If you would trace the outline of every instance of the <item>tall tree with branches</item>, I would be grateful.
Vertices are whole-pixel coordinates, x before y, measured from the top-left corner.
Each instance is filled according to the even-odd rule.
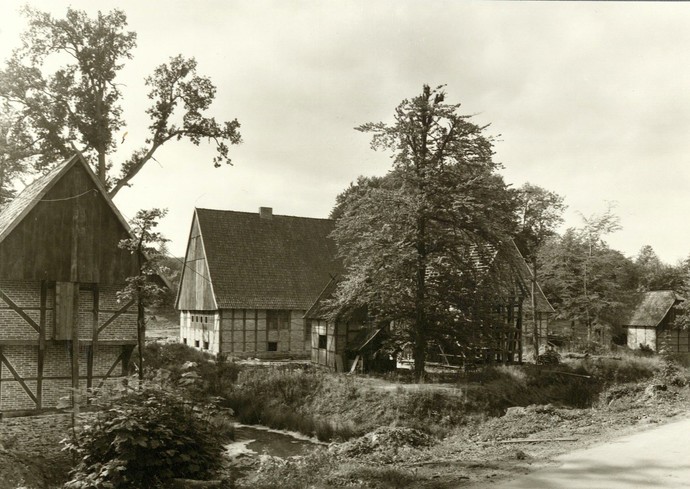
[[[470,121],[470,117],[459,113],[459,104],[446,103],[443,87],[433,89],[425,85],[421,94],[400,104],[395,111],[393,123],[367,123],[355,129],[372,135],[372,149],[391,151],[394,165],[385,179],[363,179],[342,195],[334,215],[338,216],[334,235],[346,268],[346,275],[336,291],[336,307],[366,306],[384,319],[398,321],[404,328],[413,350],[415,378],[423,377],[429,343],[437,337],[440,328],[457,316],[454,299],[472,294],[465,287],[470,273],[468,266],[472,250],[481,252],[500,247],[515,229],[513,195],[496,171],[500,167],[493,159],[492,139],[484,134],[484,128]]]
[[[74,144],[93,164],[96,172],[112,197],[125,187],[154,156],[155,152],[168,141],[186,139],[198,146],[203,139],[215,144],[217,153],[213,160],[215,166],[230,162],[229,146],[241,142],[238,120],[219,122],[205,114],[215,98],[216,89],[210,79],[198,74],[196,60],[177,56],[161,65],[145,80],[151,105],[146,111],[151,120],[143,145],[122,162],[110,161],[125,137],[117,135],[125,126],[121,104],[123,96],[117,77],[136,45],[136,33],[127,30],[126,14],[120,10],[97,14],[93,19],[83,11],[68,8],[65,18],[56,18],[47,13],[26,7],[24,13],[28,20],[28,29],[23,33],[21,46],[14,50],[0,74],[0,108],[3,118],[10,121],[10,129],[5,135],[1,158],[3,162],[27,169],[34,168],[40,170],[74,153]]]

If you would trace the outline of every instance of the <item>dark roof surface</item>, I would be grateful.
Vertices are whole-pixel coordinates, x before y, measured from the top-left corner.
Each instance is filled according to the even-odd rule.
[[[673,291],[667,290],[665,291],[652,291],[643,293],[640,298],[637,306],[633,311],[630,317],[624,325],[627,326],[642,326],[655,327],[659,325],[676,302],[684,300]]]
[[[308,309],[333,277],[341,271],[342,265],[335,259],[336,249],[334,241],[328,237],[334,227],[333,220],[274,215],[269,219],[262,219],[258,213],[253,213],[206,209],[196,209],[208,266],[218,307],[223,308],[290,309]]]

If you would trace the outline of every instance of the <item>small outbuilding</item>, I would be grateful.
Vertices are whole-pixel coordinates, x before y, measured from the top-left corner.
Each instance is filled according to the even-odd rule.
[[[632,349],[639,349],[645,346],[657,352],[664,350],[671,353],[690,353],[690,343],[688,331],[675,327],[673,323],[675,316],[675,306],[684,300],[676,292],[669,290],[651,291],[640,294],[630,316],[621,326],[627,330],[627,346]]]
[[[32,183],[0,212],[0,411],[27,410],[54,407],[60,398],[69,395],[74,389],[97,388],[109,379],[125,374],[132,351],[137,342],[136,309],[132,302],[121,303],[115,294],[126,285],[126,278],[138,273],[136,256],[118,247],[120,240],[131,237],[128,225],[87,163],[80,155],[75,155]]]

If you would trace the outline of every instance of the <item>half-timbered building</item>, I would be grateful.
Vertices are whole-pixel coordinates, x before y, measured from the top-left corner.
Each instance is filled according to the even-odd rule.
[[[480,361],[506,363],[522,360],[525,326],[524,317],[531,318],[532,272],[516,245],[512,241],[499,250],[489,249],[487,253],[479,253],[475,247],[468,254],[468,266],[479,279],[476,284],[477,288],[484,288],[483,303],[474,305],[475,312],[459,314],[464,317],[481,316],[481,320],[471,319],[455,326],[455,334],[449,335],[444,342],[432,345],[428,353],[429,360],[449,365]],[[366,308],[360,307],[353,311],[337,312],[327,306],[337,288],[337,279],[333,279],[324,289],[306,313],[307,321],[311,324],[312,336],[312,362],[336,371],[380,369],[391,368],[388,360],[378,347],[395,324],[376,324],[367,317]],[[554,310],[537,283],[534,289],[535,296],[536,316],[540,328],[546,329],[546,321]],[[426,278],[433,281],[433,274]]]
[[[676,327],[673,322],[676,314],[674,307],[681,303],[684,299],[672,290],[663,290],[661,291],[650,291],[642,293],[638,296],[631,313],[623,322],[622,326],[627,332],[627,346],[632,349],[648,348],[654,351],[659,352],[663,350],[668,353],[678,353],[686,355],[690,353],[690,341],[687,329]]]
[[[333,220],[276,215],[267,207],[262,207],[258,213],[239,212],[196,208],[194,212],[176,306],[180,313],[180,341],[192,347],[215,354],[224,353],[236,357],[309,357],[311,348],[311,331],[304,315],[324,287],[341,267],[335,256],[335,244],[329,237],[334,225]]]
[[[119,241],[130,236],[128,225],[107,194],[106,190],[83,158],[75,155],[32,183],[0,212],[0,411],[27,410],[54,407],[61,397],[68,396],[75,389],[96,388],[113,377],[123,375],[136,341],[136,308],[118,301],[116,292],[124,286],[126,277],[137,274],[136,256],[118,248]]]

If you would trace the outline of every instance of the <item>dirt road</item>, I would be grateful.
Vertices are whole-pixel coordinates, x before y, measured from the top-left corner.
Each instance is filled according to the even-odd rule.
[[[577,489],[581,488],[596,489],[690,488],[690,419],[685,419],[639,433],[623,437],[605,444],[560,456],[555,459],[556,466],[546,468],[504,484],[490,486],[496,489]]]

